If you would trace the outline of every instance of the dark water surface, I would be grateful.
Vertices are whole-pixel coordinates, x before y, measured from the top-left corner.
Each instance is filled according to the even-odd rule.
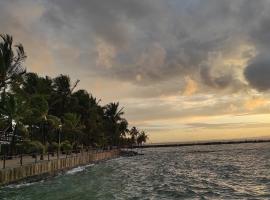
[[[74,169],[66,173],[50,179],[35,183],[29,184],[12,185],[0,188],[0,199],[9,200],[65,200],[122,199],[162,199],[166,200],[175,199],[270,199],[270,143],[263,143],[259,144],[218,145],[210,146],[202,146],[167,148],[160,148],[143,150],[146,155],[126,158],[123,157],[111,160],[102,163]]]

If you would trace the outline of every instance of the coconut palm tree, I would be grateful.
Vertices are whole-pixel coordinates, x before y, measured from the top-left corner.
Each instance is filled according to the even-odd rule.
[[[121,121],[122,119],[122,115],[124,114],[123,109],[123,107],[119,109],[119,102],[115,103],[111,103],[107,105],[104,107],[105,111],[104,115],[113,122],[115,123]]]
[[[53,91],[52,82],[51,77],[50,79],[47,75],[45,78],[38,76],[38,74],[34,73],[27,73],[24,75],[24,79],[21,89],[22,87],[23,92],[26,93],[26,96],[41,95],[45,97],[48,100]]]
[[[3,35],[3,33],[0,37],[2,38],[2,42],[0,44],[0,90],[4,95],[1,97],[4,98],[5,96],[5,92],[8,86],[12,83],[17,81],[26,71],[24,67],[23,66],[23,62],[25,61],[26,57],[23,46],[21,44],[15,45],[13,48],[13,40],[12,36],[8,35]]]
[[[141,131],[138,136],[137,139],[137,144],[140,145],[141,145],[147,141],[148,137],[145,132],[146,131]]]
[[[123,118],[122,117],[124,113],[123,111],[123,107],[119,109],[119,104],[118,102],[116,103],[111,103],[105,106],[104,108],[105,126],[107,130],[107,136],[110,144],[116,146],[114,145],[119,145],[121,135],[122,135],[125,130],[126,132],[127,126],[127,124],[125,119]]]
[[[50,112],[54,115],[59,116],[57,117],[62,117],[64,113],[68,112],[68,109],[72,95],[73,92],[79,82],[79,80],[78,80],[72,85],[71,81],[69,77],[70,76],[62,75],[62,74],[57,77],[53,79],[53,87],[54,91],[52,97],[50,109]]]
[[[129,133],[131,137],[132,146],[136,144],[137,140],[137,138],[140,132],[139,131],[136,127],[132,127],[129,132]]]
[[[59,139],[59,135],[57,135],[56,133],[60,134],[59,133],[60,129],[61,129],[62,125],[61,119],[55,116],[51,115],[47,115],[46,118],[46,122],[48,126],[48,130],[49,134],[48,136],[49,140],[47,141],[51,142],[55,141],[55,142]]]
[[[0,117],[2,122],[3,120],[8,128],[6,129],[11,135],[8,136],[10,140],[11,147],[10,150],[11,155],[15,147],[15,143],[17,138],[18,132],[18,130],[23,128],[24,130],[24,120],[30,113],[31,112],[29,108],[28,102],[16,95],[8,93],[6,93],[5,97],[5,101],[4,103],[2,98],[0,104]]]
[[[65,113],[63,119],[63,132],[67,134],[66,136],[67,138],[68,139],[77,145],[78,145],[79,141],[80,137],[81,138],[83,126],[81,123],[80,118],[81,117],[74,113]],[[70,136],[72,137],[69,137]]]

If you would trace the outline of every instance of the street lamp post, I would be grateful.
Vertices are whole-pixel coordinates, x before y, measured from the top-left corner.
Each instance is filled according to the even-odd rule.
[[[61,131],[62,125],[59,125],[58,134],[58,151],[57,155],[59,159],[60,152],[61,138]]]

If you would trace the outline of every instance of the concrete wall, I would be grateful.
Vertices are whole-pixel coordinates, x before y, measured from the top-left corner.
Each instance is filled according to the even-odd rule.
[[[78,166],[87,164],[92,162],[97,161],[103,160],[116,157],[120,154],[120,150],[110,150],[112,151],[108,151],[97,153],[88,153],[80,154],[76,156],[65,158],[60,159],[56,160],[46,161],[41,162],[14,168],[9,168],[0,170],[0,185],[3,185],[11,183],[17,182],[24,179],[43,175],[53,175],[62,170],[67,170]]]

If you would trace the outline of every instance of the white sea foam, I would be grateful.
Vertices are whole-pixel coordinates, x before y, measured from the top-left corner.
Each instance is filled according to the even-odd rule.
[[[76,173],[84,171],[85,169],[89,167],[95,165],[93,164],[88,164],[90,165],[81,166],[74,168],[66,172],[66,174],[71,175],[76,174]]]
[[[13,184],[5,186],[7,188],[15,188],[16,189],[24,187],[30,186],[35,184],[44,182],[44,180],[40,180],[42,181],[32,182],[25,182],[17,184]]]

